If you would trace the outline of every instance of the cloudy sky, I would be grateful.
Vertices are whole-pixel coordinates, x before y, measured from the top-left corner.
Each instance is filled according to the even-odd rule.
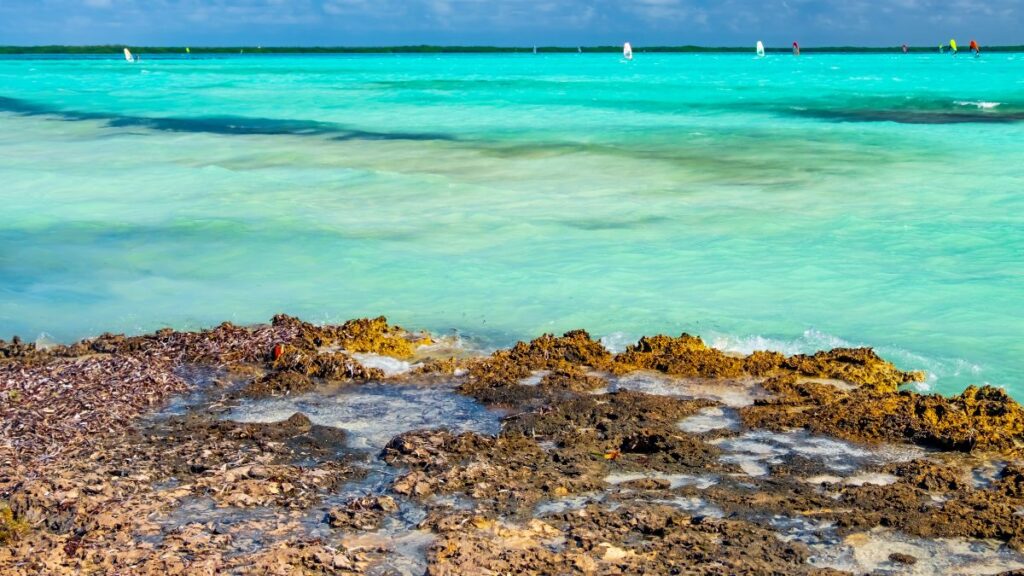
[[[431,0],[0,0],[0,44],[93,44],[106,43],[144,45],[354,45],[435,44],[539,45],[617,44],[627,39],[638,45],[745,45],[760,37],[770,44],[785,46],[797,39],[805,45],[897,45],[904,42],[929,46],[951,38],[977,38],[984,44],[1024,44],[1024,0]]]

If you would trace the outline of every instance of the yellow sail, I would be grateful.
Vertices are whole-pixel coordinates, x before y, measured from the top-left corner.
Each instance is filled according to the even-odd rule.
[[[950,46],[951,50],[955,52],[958,51],[957,44],[955,40],[956,39],[951,39],[950,42]]]

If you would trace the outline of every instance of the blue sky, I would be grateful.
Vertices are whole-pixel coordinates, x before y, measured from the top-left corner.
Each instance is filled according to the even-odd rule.
[[[0,44],[84,44],[107,43],[138,45],[349,45],[436,44],[542,45],[617,44],[629,39],[636,45],[672,44],[746,45],[760,37],[771,45],[787,45],[795,39],[806,45],[897,45],[904,42],[931,46],[955,36],[965,42],[973,37],[985,44],[1024,44],[1024,0],[597,0],[0,0]]]

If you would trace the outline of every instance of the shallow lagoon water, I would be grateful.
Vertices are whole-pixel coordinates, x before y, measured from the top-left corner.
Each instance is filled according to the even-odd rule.
[[[690,331],[733,351],[766,348],[795,352],[846,344],[874,346],[904,368],[929,370],[933,389],[954,393],[970,383],[990,382],[1024,394],[1024,307],[1018,305],[1024,286],[1024,60],[1013,54],[986,54],[979,60],[936,55],[774,55],[759,62],[746,55],[641,55],[629,65],[612,55],[363,56],[148,59],[131,66],[115,59],[1,59],[0,72],[0,334],[33,338],[45,331],[62,342],[114,329],[128,332],[265,321],[279,311],[325,321],[382,313],[411,328],[463,333],[491,345],[579,327],[627,341],[645,333]]]

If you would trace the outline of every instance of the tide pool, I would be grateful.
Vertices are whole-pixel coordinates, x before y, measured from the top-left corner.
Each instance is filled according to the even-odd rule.
[[[690,332],[737,352],[770,347],[790,353],[844,345],[871,345],[902,368],[929,370],[931,389],[952,394],[969,384],[992,383],[1024,396],[1024,55],[774,55],[638,55],[631,64],[614,55],[276,56],[176,59],[0,59],[0,335],[33,339],[44,332],[64,342],[108,331],[143,332],[166,326],[200,329],[226,320],[255,324],[281,311],[319,322],[382,314],[409,328],[459,332],[490,346],[579,327],[621,343],[645,334]]]

